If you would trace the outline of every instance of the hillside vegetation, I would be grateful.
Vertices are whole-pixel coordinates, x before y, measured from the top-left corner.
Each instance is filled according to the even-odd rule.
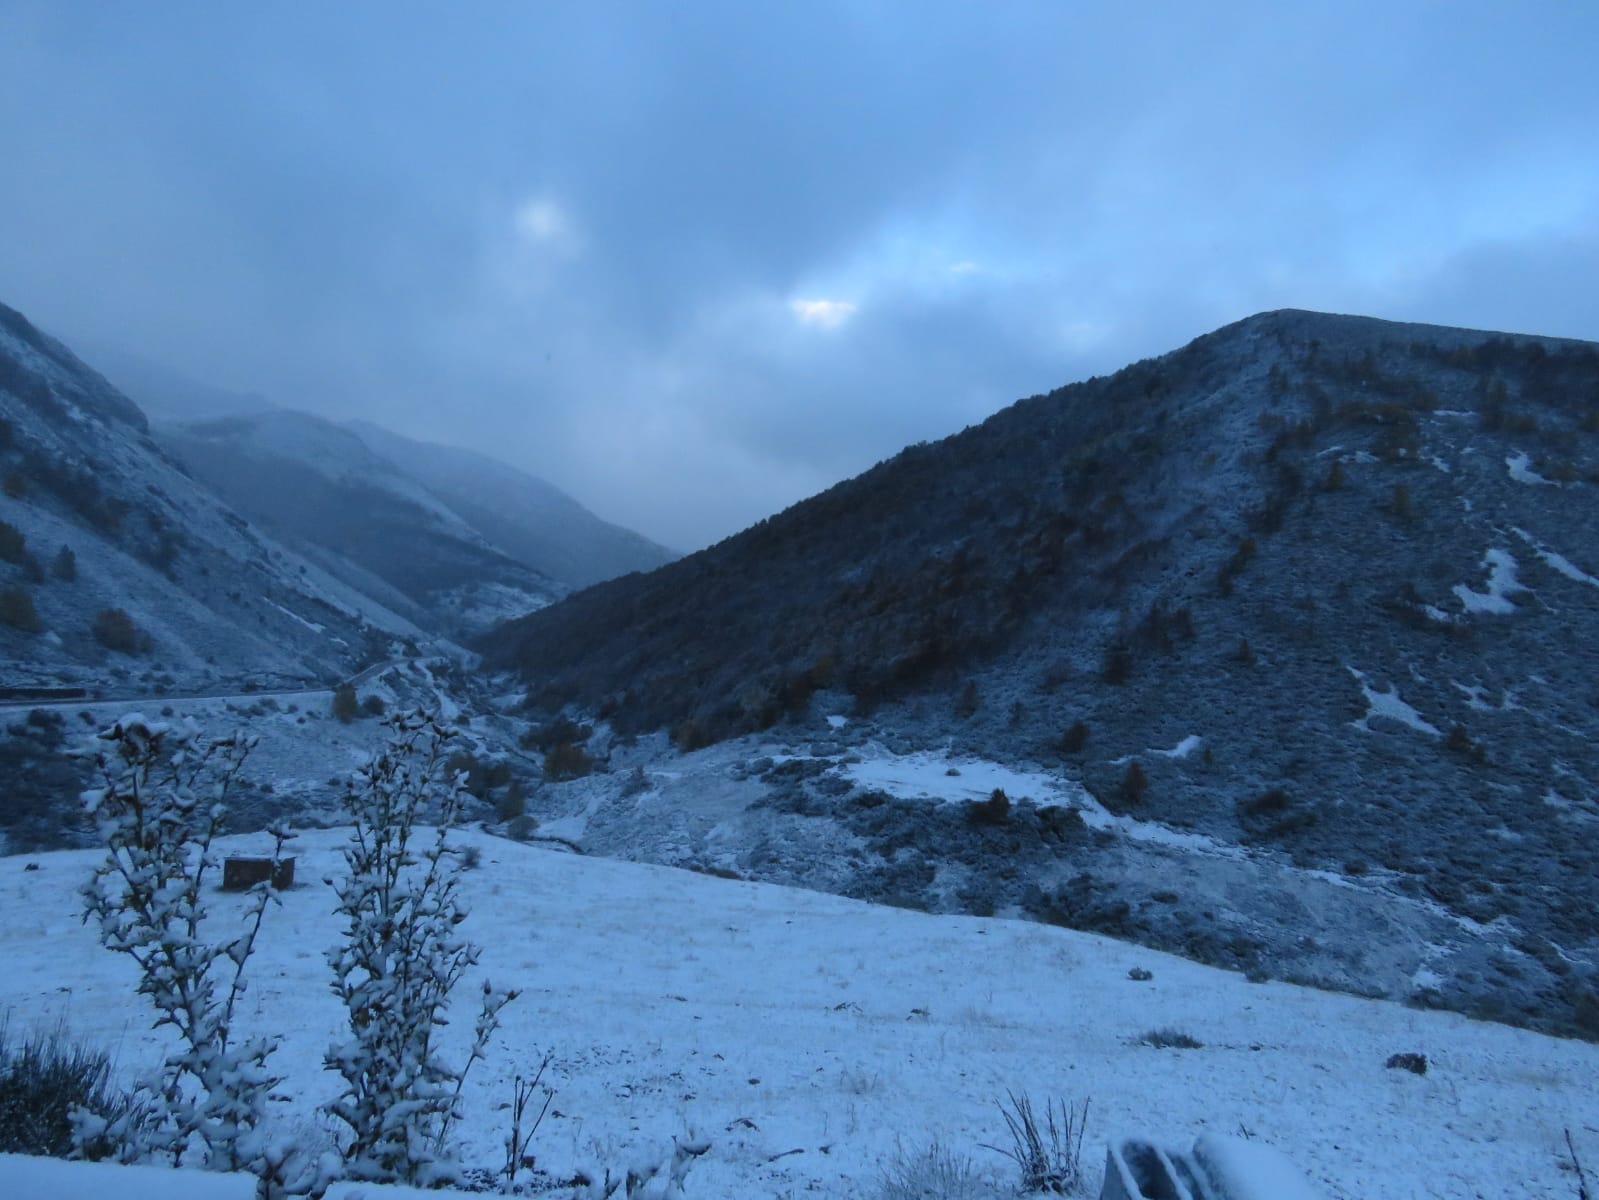
[[[613,581],[504,628],[485,643],[490,663],[521,670],[535,706],[597,714],[625,732],[668,729],[683,750],[803,717],[819,688],[906,748],[939,745],[1053,772],[1110,811],[1352,881],[1365,880],[1460,920],[1476,957],[1416,977],[1414,999],[1599,1037],[1599,853],[1599,687],[1599,346],[1285,311],[1232,325],[1159,359],[1023,401],[938,444],[919,446],[708,550],[648,575]],[[1011,859],[983,857],[980,901],[1168,944],[1245,970],[1288,945],[1186,873],[1153,888],[1120,850],[1078,846],[1063,874],[1032,861],[1060,853],[1023,837]],[[889,895],[933,898],[905,864],[909,849],[924,857],[927,881],[970,858],[972,845],[909,821],[881,845]],[[1296,969],[1344,986],[1379,973],[1347,931],[1321,927],[1299,952],[1324,961]],[[799,810],[858,825],[852,792],[804,780]]]

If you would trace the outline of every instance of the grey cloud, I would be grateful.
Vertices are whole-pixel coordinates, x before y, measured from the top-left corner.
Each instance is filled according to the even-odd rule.
[[[1291,305],[1599,336],[1593,299],[1580,280],[1599,233],[1599,170],[1588,147],[1599,112],[1599,80],[1585,59],[1599,39],[1599,9],[1551,5],[1536,19],[1482,3],[1151,5],[1109,14],[1042,2],[981,11],[956,3],[601,5],[115,6],[18,1],[0,22],[0,142],[18,186],[0,192],[2,296],[64,336],[118,343],[220,384],[497,453],[566,487],[604,515],[686,548],[716,538],[915,441],[958,429],[1011,399],[1158,352],[1252,310]],[[802,327],[783,306],[796,297],[853,302],[858,309],[835,330]],[[515,214],[532,200],[557,206],[568,227],[559,239],[518,238]]]

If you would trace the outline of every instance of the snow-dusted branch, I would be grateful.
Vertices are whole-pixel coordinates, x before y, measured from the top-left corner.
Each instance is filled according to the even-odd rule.
[[[140,1089],[140,1106],[155,1118],[116,1129],[86,1111],[75,1115],[78,1146],[115,1144],[124,1162],[165,1154],[176,1164],[188,1157],[217,1170],[259,1169],[262,1144],[256,1134],[267,1092],[278,1080],[265,1065],[277,1042],[260,1038],[234,1043],[234,1011],[246,985],[245,971],[269,903],[275,900],[269,882],[256,885],[242,933],[225,941],[207,938],[202,884],[215,860],[210,849],[223,821],[225,798],[255,741],[242,735],[205,742],[192,727],[176,727],[130,715],[98,736],[95,760],[101,786],[85,793],[84,802],[106,845],[108,854],[82,889],[86,917],[98,920],[102,945],[130,956],[140,968],[139,992],[149,997],[156,1011],[154,1027],[172,1026],[181,1046]],[[291,833],[275,827],[274,866]]]
[[[357,774],[343,801],[354,827],[344,853],[347,875],[333,884],[345,925],[344,941],[328,953],[333,990],[347,1008],[350,1036],[329,1049],[325,1063],[344,1077],[345,1089],[327,1110],[347,1126],[346,1171],[353,1178],[372,1181],[432,1182],[451,1175],[443,1146],[467,1070],[483,1053],[502,1009],[517,993],[485,986],[475,1040],[465,1065],[457,1072],[439,1059],[433,1039],[453,987],[478,958],[479,948],[456,932],[468,914],[458,895],[461,864],[446,840],[465,796],[461,778],[440,779],[445,750],[454,733],[435,718],[417,711],[387,718],[391,736],[385,749]]]

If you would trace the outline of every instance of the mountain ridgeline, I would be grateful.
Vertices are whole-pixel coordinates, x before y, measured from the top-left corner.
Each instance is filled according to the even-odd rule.
[[[1467,478],[1435,462],[1434,443],[1444,438],[1513,484],[1504,460],[1525,453],[1550,486],[1496,489],[1552,513],[1591,508],[1599,444],[1599,346],[1282,310],[1208,334],[1177,352],[1021,402],[938,444],[920,444],[717,545],[651,574],[612,582],[503,628],[484,642],[493,664],[521,669],[547,706],[575,703],[608,714],[627,729],[682,726],[712,740],[766,726],[825,686],[849,691],[858,705],[962,686],[987,664],[1049,650],[1043,670],[1126,682],[1150,647],[1181,660],[1202,610],[1235,610],[1262,577],[1293,588],[1272,565],[1274,543],[1325,542],[1329,569],[1296,581],[1303,592],[1348,595],[1365,584],[1384,609],[1425,622],[1419,569],[1453,581],[1476,577],[1484,544],[1448,567],[1415,561],[1437,524],[1491,527],[1493,518],[1448,496]]]

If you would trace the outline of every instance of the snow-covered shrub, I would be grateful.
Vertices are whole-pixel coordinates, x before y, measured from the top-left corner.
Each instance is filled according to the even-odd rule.
[[[643,1154],[625,1171],[591,1169],[578,1173],[576,1197],[582,1200],[667,1200],[686,1195],[686,1177],[695,1160],[710,1150],[709,1140],[691,1138],[674,1138],[671,1153],[661,1155]]]
[[[1577,1200],[1592,1200],[1593,1192],[1589,1186],[1587,1174],[1583,1164],[1577,1153],[1570,1131],[1567,1127],[1564,1131],[1564,1137],[1571,1164],[1570,1168],[1577,1178]]]
[[[1003,788],[994,788],[988,800],[970,802],[967,807],[967,818],[972,824],[998,826],[1003,826],[1009,819],[1011,811],[1011,803]]]
[[[511,1126],[506,1139],[506,1160],[503,1172],[506,1189],[514,1188],[517,1173],[524,1165],[533,1166],[533,1159],[527,1155],[527,1148],[548,1110],[555,1094],[554,1090],[541,1081],[553,1057],[547,1054],[532,1077],[527,1079],[518,1074],[513,1081],[513,1098],[511,1106]],[[528,1121],[535,1095],[541,1093],[544,1098],[535,1115]]]
[[[148,1108],[150,1119],[141,1123],[128,1113],[109,1119],[86,1108],[74,1113],[75,1138],[81,1148],[104,1142],[116,1145],[118,1157],[129,1162],[160,1155],[220,1170],[259,1170],[263,1143],[257,1131],[268,1090],[277,1082],[265,1065],[277,1043],[261,1038],[234,1042],[232,1025],[236,1004],[245,987],[244,972],[272,894],[267,884],[257,886],[241,928],[221,937],[210,936],[201,890],[208,871],[217,864],[210,847],[223,822],[225,797],[254,742],[243,735],[203,742],[195,731],[129,716],[99,735],[95,763],[101,786],[83,795],[107,849],[107,856],[82,889],[86,917],[98,920],[102,945],[131,957],[141,970],[138,992],[149,997],[156,1011],[154,1027],[171,1026],[180,1046],[136,1092],[137,1105]],[[275,863],[289,834],[278,827],[273,858]]]
[[[1185,1031],[1170,1027],[1149,1030],[1137,1040],[1142,1044],[1156,1048],[1185,1049],[1202,1049],[1204,1044]]]
[[[969,1160],[959,1156],[935,1141],[919,1152],[911,1154],[901,1151],[885,1171],[877,1193],[877,1200],[991,1200],[999,1193],[993,1185],[974,1170]]]
[[[1000,1106],[1011,1140],[1010,1147],[985,1146],[1011,1159],[1019,1170],[1021,1192],[1069,1195],[1084,1192],[1086,1185],[1081,1158],[1088,1108],[1086,1099],[1079,1113],[1063,1102],[1055,1103],[1046,1099],[1044,1121],[1040,1123],[1027,1093],[1007,1092],[1008,1104]]]
[[[71,1114],[82,1109],[108,1124],[121,1121],[136,1127],[141,1118],[132,1098],[111,1085],[111,1060],[107,1052],[73,1041],[63,1026],[32,1034],[18,1046],[11,1044],[8,1022],[0,1019],[0,1152],[66,1157],[74,1151]],[[85,1158],[104,1157],[110,1146],[85,1147]]]
[[[443,1144],[466,1074],[497,1026],[499,1012],[517,993],[484,985],[473,1045],[459,1070],[444,1064],[434,1039],[453,988],[478,957],[479,948],[456,932],[468,914],[457,893],[463,862],[446,840],[465,796],[462,775],[443,776],[447,746],[455,734],[433,717],[415,711],[385,718],[391,734],[385,749],[358,773],[342,799],[354,828],[344,854],[347,876],[334,884],[345,925],[344,940],[328,953],[335,993],[347,1008],[350,1036],[329,1049],[325,1064],[342,1075],[346,1088],[327,1110],[349,1129],[343,1152],[349,1177],[371,1182],[431,1183],[453,1175]]]
[[[1384,1064],[1387,1069],[1402,1069],[1418,1075],[1426,1075],[1428,1068],[1428,1060],[1426,1054],[1414,1052],[1402,1052],[1391,1055]]]
[[[581,745],[569,742],[555,744],[546,754],[543,766],[545,778],[551,781],[568,781],[583,777],[592,771],[593,765],[591,758]]]
[[[358,699],[354,686],[348,683],[341,683],[334,688],[331,703],[331,714],[342,723],[351,723],[359,713]]]
[[[74,582],[77,578],[77,567],[75,555],[71,548],[63,544],[52,561],[51,575],[57,580],[64,582]]]
[[[525,814],[526,802],[526,789],[520,780],[512,779],[499,799],[496,803],[496,818],[502,821],[512,821]]]
[[[26,556],[26,537],[19,529],[0,519],[0,560],[21,564]]]

